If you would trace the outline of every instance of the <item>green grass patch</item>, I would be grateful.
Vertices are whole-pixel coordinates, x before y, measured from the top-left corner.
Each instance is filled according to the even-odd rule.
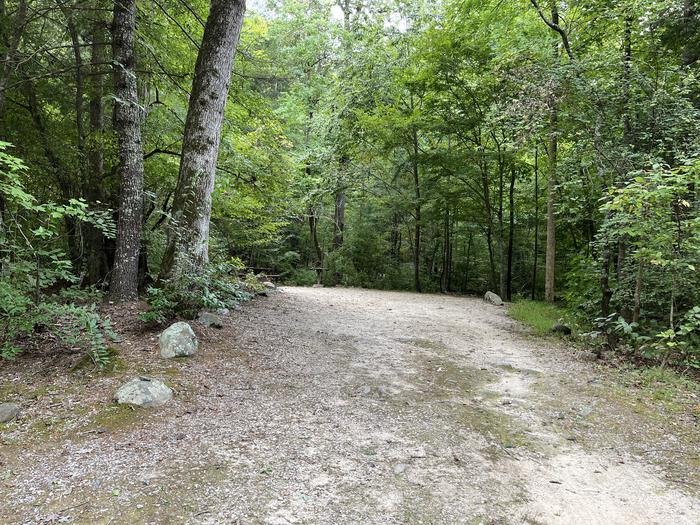
[[[567,313],[565,310],[552,304],[529,300],[520,300],[511,305],[509,309],[509,315],[514,319],[532,328],[537,334],[542,335],[550,333],[552,326],[561,321],[573,328],[572,324],[566,321]]]
[[[685,391],[697,394],[700,393],[700,384],[692,379],[684,376],[672,368],[650,367],[651,368],[631,369],[626,372],[623,380],[626,385],[641,388],[667,391],[665,390]]]

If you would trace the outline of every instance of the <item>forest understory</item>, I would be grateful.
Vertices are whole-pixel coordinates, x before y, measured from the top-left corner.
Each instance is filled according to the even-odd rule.
[[[27,352],[0,370],[3,397],[23,404],[21,419],[3,426],[0,450],[0,513],[5,524],[73,523],[96,524],[169,523],[303,523],[630,524],[697,524],[700,520],[699,439],[700,389],[673,376],[613,367],[559,338],[537,336],[507,315],[507,309],[472,298],[339,288],[287,288],[268,298],[260,298],[225,316],[223,329],[196,328],[202,344],[198,355],[168,361],[157,356],[157,333],[141,329],[136,316],[142,305],[122,309],[114,324],[122,337],[113,370],[106,372]],[[111,402],[116,387],[135,374],[162,378],[176,393],[173,401],[158,409],[134,409]]]
[[[700,524],[700,76],[700,0],[0,0],[0,523],[241,523]]]

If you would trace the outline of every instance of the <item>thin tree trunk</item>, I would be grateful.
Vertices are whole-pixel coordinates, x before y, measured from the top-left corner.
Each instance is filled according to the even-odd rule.
[[[345,191],[342,189],[338,189],[335,194],[334,221],[334,232],[333,245],[334,249],[339,249],[342,245],[344,240],[345,218]],[[339,187],[343,183],[339,181]]]
[[[419,173],[418,155],[419,149],[417,132],[414,127],[412,131],[413,152],[412,157],[412,171],[414,187],[415,209],[415,220],[414,265],[414,283],[415,291],[420,293],[422,290],[420,276],[421,235],[421,193]],[[411,103],[412,108],[413,110],[413,103]]]
[[[479,164],[480,168],[483,198],[484,210],[486,218],[486,228],[487,246],[489,258],[490,280],[492,289],[495,290],[497,284],[493,245],[493,226],[492,209],[490,195],[488,173],[488,166],[482,159]]]
[[[549,165],[547,183],[547,231],[545,265],[545,301],[551,303],[555,302],[555,274],[556,252],[556,202],[555,198],[557,167],[558,143],[558,105],[553,87],[549,97],[550,123],[548,147]],[[552,23],[559,25],[559,18],[557,2],[552,2]],[[554,55],[557,61],[559,60],[559,44],[554,44]]]
[[[638,264],[634,297],[634,306],[632,318],[632,322],[638,323],[640,318],[641,308],[641,302],[643,278],[643,263],[640,258]]]
[[[11,69],[17,53],[23,35],[27,17],[27,0],[20,0],[14,21],[10,24],[3,20],[3,26],[1,29],[4,31],[12,27],[13,29],[12,36],[6,51],[1,58],[0,73],[0,127],[0,140],[5,136],[5,131],[2,125],[4,114],[4,109]]]
[[[631,37],[632,39],[632,20],[631,13],[625,14],[625,20],[623,40],[623,98],[624,102],[623,127],[623,143],[629,148],[633,148],[633,142],[631,118],[630,112],[631,76],[632,48]],[[618,289],[622,284],[622,279],[625,266],[628,248],[627,245],[629,240],[627,235],[622,235],[618,242],[617,271],[617,283]],[[620,314],[627,322],[631,321],[632,314],[629,303],[626,300],[622,305]]]
[[[84,193],[87,201],[92,208],[97,207],[104,199],[102,188],[104,173],[104,107],[103,103],[104,87],[103,76],[99,70],[99,65],[105,62],[103,22],[99,21],[94,24],[92,32],[91,57],[91,71],[89,113],[89,134],[90,138],[87,145],[87,173]],[[107,257],[105,251],[105,239],[101,232],[93,226],[88,224],[85,228],[85,239],[87,251],[86,276],[86,283],[91,285],[101,283],[108,273]]]
[[[316,264],[319,268],[323,266],[323,253],[318,237],[318,217],[317,210],[312,206],[310,206],[308,211],[309,219],[310,234],[314,248],[315,253],[316,257]]]
[[[116,249],[113,270],[110,283],[110,299],[114,301],[128,301],[138,298],[138,284],[139,258],[143,217],[143,181],[144,173],[140,123],[140,110],[137,95],[135,44],[136,0],[115,0],[112,33],[113,70],[115,97],[114,120],[113,126],[119,143],[119,167],[120,191]]]
[[[176,277],[188,274],[201,274],[208,260],[208,245],[213,191],[222,124],[235,53],[239,39],[245,10],[245,0],[212,0],[196,65],[184,133],[179,176],[174,202],[168,241],[161,268],[161,278]]]
[[[504,161],[499,145],[498,174],[499,185],[498,188],[498,210],[497,214],[498,226],[498,245],[499,267],[499,294],[502,298],[506,296],[506,259],[505,254],[504,231],[503,203],[504,193]]]
[[[534,250],[533,271],[531,295],[531,299],[534,301],[536,296],[538,261],[539,253],[538,254],[539,226],[539,195],[538,180],[539,176],[538,151],[537,145],[535,149],[534,182],[535,221],[534,244]]]
[[[511,167],[511,173],[509,191],[509,231],[507,257],[507,269],[506,292],[506,296],[508,301],[512,300],[513,247],[514,241],[514,195],[516,179],[516,172],[515,167]]]
[[[473,235],[471,231],[469,233],[467,249],[466,258],[465,281],[465,292],[469,290],[470,270],[471,251],[472,245],[472,241]]]

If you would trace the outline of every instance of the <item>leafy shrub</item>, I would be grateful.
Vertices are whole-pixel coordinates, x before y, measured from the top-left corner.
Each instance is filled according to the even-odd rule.
[[[147,296],[149,310],[139,315],[142,321],[152,323],[163,323],[178,316],[188,319],[194,319],[202,309],[234,308],[240,302],[251,299],[251,294],[242,289],[237,277],[237,273],[240,267],[235,261],[208,266],[202,275],[188,275],[175,279],[163,280],[148,289]],[[255,279],[257,285],[262,286],[259,282]]]
[[[61,238],[61,229],[66,221],[89,223],[109,237],[115,235],[115,227],[108,211],[91,212],[83,200],[70,200],[68,204],[39,203],[35,197],[26,191],[23,180],[28,170],[22,161],[6,153],[9,144],[0,142],[0,197],[5,201],[4,220],[0,231],[0,356],[8,360],[14,357],[22,350],[17,341],[23,337],[30,337],[38,331],[46,331],[55,336],[61,344],[85,351],[98,366],[103,366],[109,358],[106,341],[115,337],[107,319],[101,319],[94,304],[101,296],[93,289],[82,291],[65,285],[79,281],[65,253]],[[61,291],[46,295],[45,290],[57,288]]]
[[[658,341],[655,347],[661,351],[664,356],[664,360],[674,360],[696,369],[700,369],[700,306],[695,306],[687,312],[677,327],[666,330],[661,332],[656,335]]]
[[[250,293],[260,293],[264,291],[265,287],[253,271],[246,273],[243,280],[243,284],[246,290]]]
[[[288,284],[302,286],[311,286],[317,282],[317,271],[305,268],[299,268],[291,273],[291,275],[285,279]]]

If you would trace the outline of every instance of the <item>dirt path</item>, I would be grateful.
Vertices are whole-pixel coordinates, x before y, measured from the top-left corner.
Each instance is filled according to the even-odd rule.
[[[114,412],[115,422],[87,407],[85,418],[65,425],[45,439],[33,439],[27,420],[5,430],[0,468],[0,517],[2,523],[93,523],[114,524],[161,523],[486,524],[700,524],[698,428],[685,399],[664,404],[647,402],[643,387],[622,387],[618,376],[595,365],[561,345],[532,338],[500,309],[474,299],[346,289],[285,288],[283,292],[231,314],[223,331],[208,334],[200,356],[167,368],[148,352],[138,369],[125,371],[110,378],[91,379],[84,385],[98,397],[96,406],[107,406],[110,394],[125,375],[145,372],[165,378],[179,391],[175,401],[158,411]],[[77,412],[85,393],[64,391],[59,402]]]

